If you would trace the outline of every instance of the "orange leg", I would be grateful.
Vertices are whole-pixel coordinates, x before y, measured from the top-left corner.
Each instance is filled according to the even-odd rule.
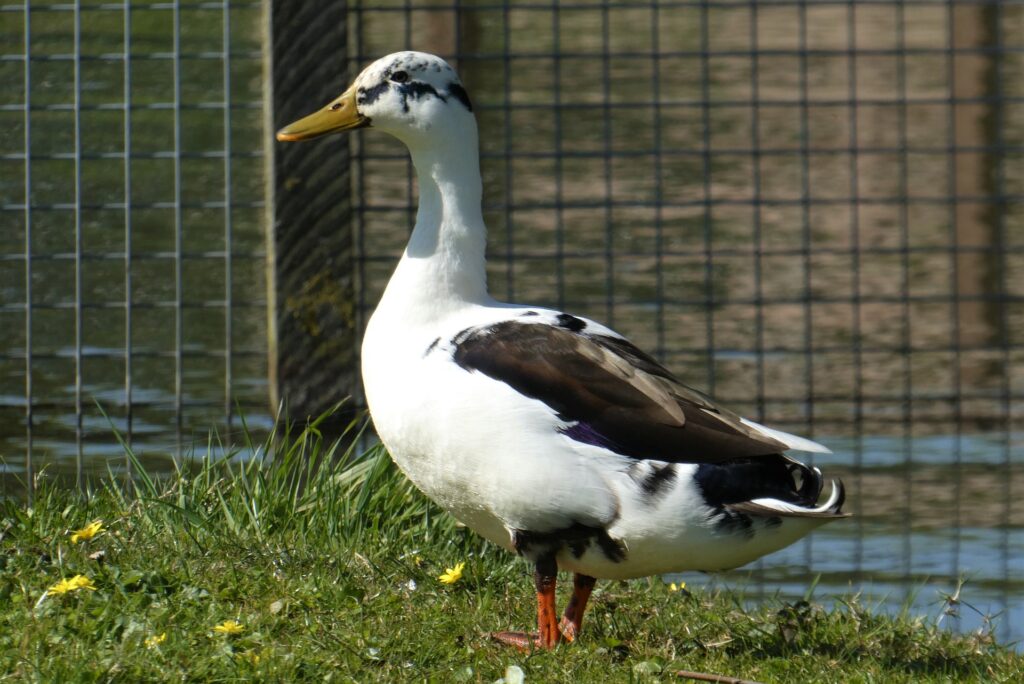
[[[577,573],[574,576],[574,586],[572,595],[559,625],[559,629],[564,639],[569,642],[574,641],[580,632],[584,613],[591,593],[596,583],[596,578]]]
[[[533,634],[521,632],[492,632],[491,637],[498,641],[526,650],[533,648],[553,649],[563,637],[556,620],[555,592],[557,577],[557,566],[553,558],[538,560],[535,572],[535,580],[537,599],[538,632]]]

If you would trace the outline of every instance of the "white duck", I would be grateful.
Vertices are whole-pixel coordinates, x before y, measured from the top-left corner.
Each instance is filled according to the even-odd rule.
[[[668,370],[613,330],[591,320],[542,307],[500,303],[488,294],[485,275],[486,231],[482,216],[477,128],[470,100],[454,70],[441,58],[418,52],[399,52],[369,65],[345,92],[322,109],[278,131],[278,141],[298,141],[333,132],[371,126],[395,136],[409,148],[418,176],[420,201],[414,232],[366,331],[362,347],[362,370],[367,400],[377,433],[401,469],[423,492],[483,537],[534,562],[538,607],[538,633],[498,632],[493,637],[516,646],[550,648],[576,638],[595,578],[620,579],[691,570],[712,571],[737,567],[788,545],[820,525],[842,517],[843,486],[833,481],[830,497],[820,505],[821,473],[783,454],[788,450],[828,452],[822,445],[743,419],[678,381]],[[575,572],[573,594],[560,624],[555,613],[555,584],[558,569]]]

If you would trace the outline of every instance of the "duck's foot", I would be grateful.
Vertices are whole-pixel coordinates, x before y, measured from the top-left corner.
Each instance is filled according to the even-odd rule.
[[[557,566],[553,556],[546,556],[537,561],[535,572],[535,581],[537,596],[537,610],[538,632],[534,633],[516,632],[496,632],[491,634],[492,638],[502,643],[511,645],[522,650],[542,649],[547,650],[553,649],[563,638],[557,622],[555,607],[555,589],[557,574]]]
[[[529,651],[538,649],[545,650],[549,650],[559,643],[557,639],[549,645],[542,640],[540,634],[536,632],[531,633],[523,632],[503,631],[490,633],[489,637],[503,644],[509,645],[523,651]]]
[[[571,619],[567,617],[563,617],[558,625],[557,632],[553,640],[549,638],[547,642],[543,641],[538,632],[518,632],[510,631],[492,632],[488,634],[490,638],[501,643],[515,647],[525,651],[533,649],[550,649],[559,643],[570,643],[574,642],[579,632],[580,623],[578,619]]]
[[[595,578],[577,573],[574,576],[574,587],[573,592],[564,614],[559,624],[559,630],[563,639],[568,642],[574,642],[581,629],[583,616],[589,598],[596,582]]]

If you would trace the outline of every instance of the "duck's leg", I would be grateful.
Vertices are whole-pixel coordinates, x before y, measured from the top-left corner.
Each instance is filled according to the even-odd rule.
[[[561,637],[561,633],[558,628],[557,617],[556,598],[557,565],[552,555],[543,565],[539,561],[535,573],[535,581],[538,605],[537,612],[539,637],[538,644],[541,648],[550,649],[555,648]]]
[[[557,565],[553,555],[537,560],[535,571],[535,582],[537,598],[538,633],[512,632],[495,632],[490,635],[496,640],[526,650],[533,648],[553,649],[562,638],[556,618],[555,595],[557,576]]]
[[[589,597],[596,583],[596,578],[578,573],[574,573],[574,586],[572,595],[561,620],[559,627],[562,636],[566,641],[571,642],[575,640],[581,629],[582,621]]]

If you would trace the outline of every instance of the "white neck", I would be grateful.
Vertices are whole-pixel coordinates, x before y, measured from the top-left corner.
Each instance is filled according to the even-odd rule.
[[[406,139],[418,175],[419,201],[416,224],[402,258],[388,285],[379,308],[401,309],[401,315],[417,318],[431,318],[462,305],[488,301],[485,265],[486,231],[481,208],[482,192],[475,122],[467,126],[464,119],[461,128],[434,129]]]

